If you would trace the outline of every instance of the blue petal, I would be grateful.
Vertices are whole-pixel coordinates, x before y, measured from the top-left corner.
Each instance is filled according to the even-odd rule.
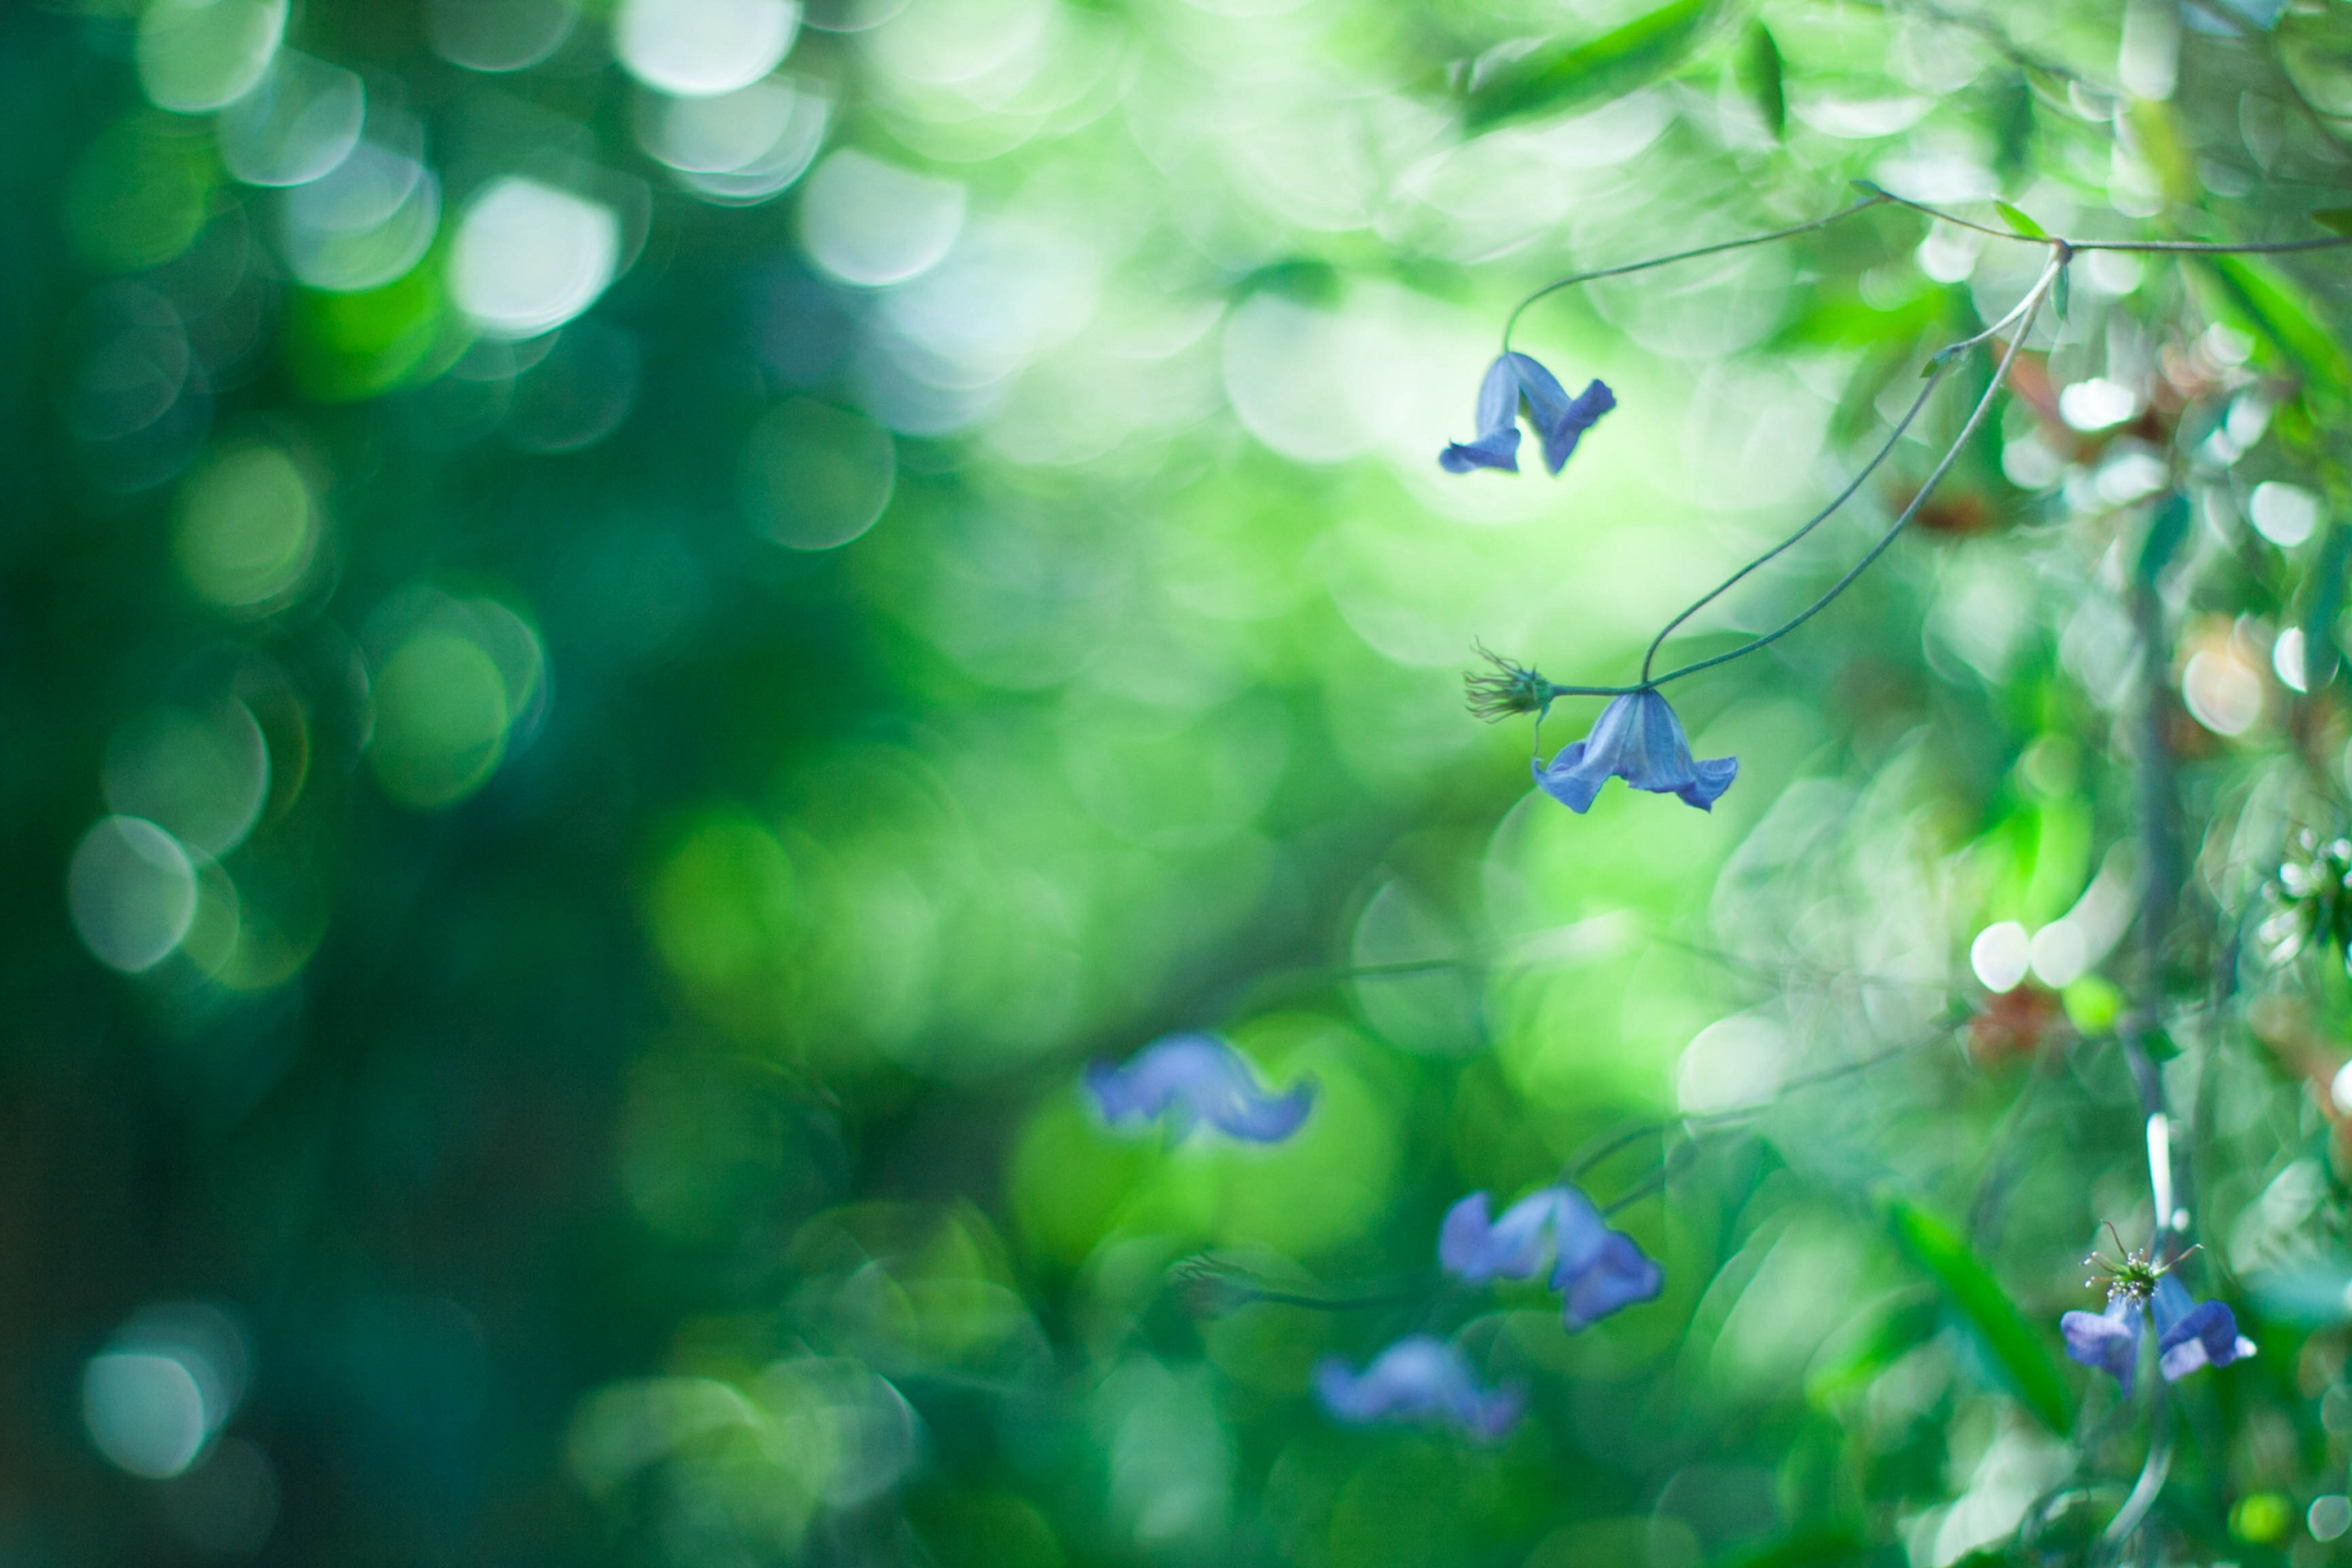
[[[1302,1125],[1311,1109],[1315,1090],[1311,1081],[1302,1081],[1281,1097],[1258,1092],[1254,1084],[1226,1098],[1205,1112],[1210,1122],[1232,1137],[1249,1142],[1271,1143],[1284,1141]]]
[[[1544,792],[1580,814],[1587,812],[1611,772],[1605,759],[1596,756],[1588,761],[1589,742],[1579,741],[1562,749],[1549,767],[1533,763],[1535,782]]]
[[[1609,1231],[1596,1258],[1568,1285],[1564,1297],[1565,1326],[1573,1332],[1628,1305],[1655,1298],[1663,1288],[1663,1269],[1622,1232]]]
[[[1563,1184],[1552,1190],[1555,1194],[1554,1220],[1555,1258],[1550,1282],[1552,1289],[1565,1291],[1578,1276],[1593,1267],[1602,1255],[1612,1233],[1597,1207],[1580,1190]]]
[[[2158,1368],[2167,1381],[2173,1381],[2208,1365],[2223,1366],[2254,1353],[2253,1344],[2241,1336],[2231,1312],[2225,1303],[2209,1300],[2193,1306],[2158,1335]]]
[[[1521,438],[1516,421],[1520,383],[1507,354],[1493,362],[1482,381],[1477,407],[1478,435],[1469,443],[1451,443],[1439,457],[1440,466],[1449,472],[1465,473],[1480,467],[1517,472],[1517,451]]]
[[[1522,438],[1520,431],[1513,425],[1501,429],[1486,432],[1470,443],[1450,443],[1439,457],[1440,467],[1449,472],[1466,473],[1481,467],[1517,473],[1517,451]]]
[[[1383,1351],[1361,1374],[1353,1373],[1340,1357],[1326,1357],[1315,1366],[1310,1379],[1318,1400],[1335,1419],[1359,1425],[1384,1419],[1455,1422],[1482,1438],[1497,1438],[1518,1417],[1521,1401],[1516,1391],[1482,1389],[1461,1351],[1429,1335],[1417,1334],[1400,1339]]]
[[[2109,1373],[2118,1379],[2122,1394],[2128,1397],[2134,1384],[2142,1324],[2139,1311],[2127,1299],[2118,1298],[2101,1314],[2073,1310],[2063,1315],[2061,1325],[2069,1357],[2079,1363]]]
[[[1695,761],[1693,783],[1673,792],[1685,803],[1703,810],[1711,810],[1712,804],[1725,793],[1736,778],[1738,766],[1737,758],[1727,758]]]
[[[1539,419],[1537,426],[1548,470],[1557,476],[1573,453],[1585,431],[1617,405],[1612,393],[1604,384],[1595,379],[1571,402],[1568,403],[1558,420],[1547,423]]]
[[[1246,1060],[1223,1040],[1205,1034],[1180,1034],[1152,1043],[1123,1065],[1097,1062],[1087,1068],[1083,1080],[1106,1121],[1113,1125],[1162,1119],[1170,1137],[1180,1141],[1203,1119],[1232,1136],[1255,1142],[1275,1142],[1289,1135],[1304,1120],[1312,1102],[1312,1086],[1302,1083],[1280,1097],[1264,1091]]]
[[[1517,395],[1524,397],[1532,421],[1540,433],[1566,417],[1570,404],[1563,386],[1546,367],[1528,354],[1513,353],[1505,356],[1516,379]]]
[[[1537,767],[1535,780],[1547,793],[1580,813],[1588,809],[1608,776],[1622,777],[1633,787],[1655,793],[1674,794],[1691,805],[1707,810],[1733,782],[1738,767],[1734,757],[1694,763],[1680,722],[1668,702],[1653,689],[1618,697],[1604,710],[1586,740],[1563,750],[1549,768]]]
[[[1696,781],[1691,758],[1681,723],[1665,700],[1653,689],[1619,700],[1629,706],[1629,718],[1615,770],[1633,787],[1654,793],[1675,793]]]
[[[1513,361],[1517,356],[1506,354],[1493,362],[1482,380],[1476,412],[1477,426],[1482,437],[1496,431],[1515,426],[1521,381]]]

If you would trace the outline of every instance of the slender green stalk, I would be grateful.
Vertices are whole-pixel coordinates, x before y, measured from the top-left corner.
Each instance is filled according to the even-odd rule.
[[[1883,535],[1853,566],[1810,605],[1779,626],[1726,652],[1685,665],[1643,683],[1653,688],[1756,652],[1799,627],[1831,604],[1856,581],[1891,545],[1943,479],[1989,411],[2032,328],[2034,314],[2063,270],[2063,263],[2054,259],[2028,297],[2021,325],[1999,361],[1989,386],[1938,464]]]
[[[2005,316],[1978,334],[1940,350],[1932,363],[1925,387],[1885,441],[1856,477],[1832,502],[1786,539],[1747,563],[1670,620],[1654,639],[1644,655],[1640,676],[1644,686],[1653,684],[1651,673],[1654,658],[1665,638],[1689,617],[1752,573],[1794,545],[1843,505],[1893,450],[1938,384],[1945,367],[1957,353],[1987,340],[2017,321],[2029,309],[2038,303],[2039,289],[2047,286],[2048,275],[2041,284]],[[1958,440],[1964,441],[1976,422],[1973,416],[1969,426]],[[1944,472],[1940,467],[1927,486],[1930,489]],[[1777,632],[1753,645],[1758,647],[1780,634]],[[2006,372],[2008,361],[2003,360],[2002,374]],[[1919,498],[1924,498],[1927,490],[1923,488]],[[1832,594],[1843,590],[1843,584]],[[1995,387],[2000,384],[1997,374]],[[1659,679],[1674,679],[1671,675]],[[1918,498],[1915,498],[1915,510]]]
[[[1769,243],[1832,226],[1859,213],[1897,199],[1880,192],[1830,216],[1761,235],[1715,244],[1633,263],[1578,274],[1544,285],[1524,299],[1508,315],[1502,335],[1502,352],[1510,353],[1511,335],[1520,316],[1538,300],[1567,288],[1602,279],[1620,276],[1734,249]]]

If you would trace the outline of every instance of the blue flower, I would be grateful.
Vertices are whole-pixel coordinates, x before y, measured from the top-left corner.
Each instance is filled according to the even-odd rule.
[[[1302,1081],[1280,1096],[1263,1089],[1247,1061],[1225,1041],[1207,1034],[1170,1035],[1153,1043],[1123,1064],[1092,1062],[1086,1070],[1085,1082],[1105,1120],[1114,1125],[1165,1118],[1171,1140],[1181,1140],[1202,1121],[1235,1139],[1264,1143],[1278,1142],[1297,1130],[1308,1113],[1315,1092],[1311,1082]]]
[[[2117,1378],[2123,1395],[2128,1396],[2134,1384],[2142,1330],[2142,1314],[2138,1302],[2121,1293],[2111,1299],[2103,1313],[2072,1310],[2062,1316],[2061,1326],[2069,1357],[2081,1364],[2107,1372]]]
[[[1534,763],[1535,781],[1545,792],[1580,814],[1588,810],[1607,778],[1621,777],[1635,789],[1675,795],[1687,804],[1706,811],[1730,786],[1738,770],[1736,757],[1694,761],[1681,723],[1664,698],[1651,689],[1615,698],[1585,739],[1562,749],[1549,766]]]
[[[1498,1220],[1490,1218],[1490,1199],[1484,1191],[1466,1195],[1449,1210],[1441,1226],[1438,1258],[1444,1271],[1472,1284],[1497,1278],[1531,1279],[1549,1262],[1551,1288],[1562,1292],[1566,1326],[1579,1331],[1629,1304],[1655,1298],[1663,1288],[1663,1271],[1630,1237],[1610,1228],[1589,1197],[1564,1184],[1545,1187],[1512,1205]]]
[[[1311,1380],[1318,1400],[1333,1418],[1354,1426],[1386,1420],[1455,1422],[1481,1439],[1496,1440],[1517,1421],[1524,1404],[1520,1393],[1510,1389],[1484,1390],[1460,1350],[1428,1334],[1413,1334],[1399,1340],[1382,1351],[1360,1374],[1353,1373],[1342,1357],[1324,1357],[1314,1368]]]
[[[2143,1253],[2126,1253],[2123,1264],[2112,1267],[2108,1300],[2103,1312],[2069,1311],[2060,1320],[2069,1358],[2116,1376],[2125,1397],[2133,1388],[2146,1316],[2151,1305],[2157,1331],[2158,1370],[2170,1383],[2206,1366],[2223,1366],[2256,1353],[2255,1344],[2239,1333],[2233,1314],[2224,1302],[2195,1302],[2179,1279]]]
[[[2152,1300],[2158,1336],[2158,1370],[2168,1381],[2175,1381],[2207,1365],[2224,1366],[2257,1352],[2255,1344],[2240,1333],[2229,1306],[2218,1301],[2194,1302],[2177,1279],[2168,1274],[2158,1281]]]
[[[1468,443],[1451,443],[1440,456],[1440,465],[1449,472],[1465,473],[1482,467],[1517,472],[1517,452],[1522,437],[1516,422],[1522,399],[1539,438],[1548,469],[1556,476],[1574,451],[1583,433],[1616,405],[1612,392],[1596,379],[1572,400],[1549,371],[1527,354],[1506,353],[1492,363],[1482,381],[1476,413],[1479,435]]]

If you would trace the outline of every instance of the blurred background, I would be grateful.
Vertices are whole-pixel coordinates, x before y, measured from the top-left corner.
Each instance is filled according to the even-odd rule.
[[[2308,238],[2351,200],[2352,11],[2333,0],[1679,1],[1058,0],[26,0],[0,10],[0,860],[7,873],[0,1145],[0,1563],[1644,1564],[2083,1561],[2157,1441],[2149,1416],[2057,1355],[2098,1221],[2147,1237],[2145,1143],[2113,1023],[2138,994],[2183,1131],[2200,1294],[2224,1294],[2262,1353],[2179,1388],[2169,1480],[2139,1560],[2322,1563],[2346,1532],[2351,1305],[2334,1082],[2352,1008],[2339,947],[2275,963],[2252,933],[2295,833],[2342,830],[2347,271],[2341,252],[2205,261],[2091,253],[1919,524],[1850,595],[1769,651],[1671,689],[1697,752],[1742,767],[1711,815],[1612,784],[1586,818],[1528,792],[1527,721],[1484,728],[1461,701],[1474,638],[1566,682],[1622,683],[1657,625],[1841,489],[1910,402],[1926,353],[2009,310],[2042,251],[1884,207],[1811,235],[1549,297],[1517,344],[1621,400],[1560,477],[1441,474],[1511,304],[1549,279],[1831,213],[1859,177],[1991,223],[1996,195],[2074,237]],[[1573,1336],[1540,1285],[1439,1293],[1435,1221],[1465,1191],[1524,1192],[1613,1134],[1646,1127],[1580,1179],[1666,1267],[1665,1295]],[[1223,1030],[1275,1081],[1320,1085],[1307,1129],[1276,1148],[1113,1134],[1080,1100],[1077,1071],[1179,1027]],[[1331,1423],[1307,1393],[1317,1356],[1364,1359],[1412,1327],[1447,1334],[1531,1406],[1507,1439]],[[1675,646],[1698,658],[1801,606],[1909,500],[1990,372],[1947,388],[1841,517],[1699,617]],[[1374,1301],[1346,1311],[1249,1300],[1252,1288]],[[1599,704],[1563,700],[1545,747],[1580,736]],[[2143,542],[2174,493],[2186,531]]]

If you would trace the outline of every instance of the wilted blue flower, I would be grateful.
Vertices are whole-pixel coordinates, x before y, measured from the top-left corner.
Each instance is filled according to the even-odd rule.
[[[1495,360],[1482,381],[1477,407],[1478,436],[1468,443],[1450,443],[1438,460],[1448,472],[1465,473],[1481,467],[1517,472],[1517,454],[1521,437],[1516,422],[1522,399],[1541,443],[1548,469],[1556,476],[1572,453],[1584,431],[1616,405],[1612,392],[1597,379],[1572,400],[1550,372],[1527,354],[1511,352]]]
[[[1431,1335],[1414,1333],[1391,1343],[1359,1375],[1339,1356],[1328,1356],[1317,1363],[1312,1375],[1314,1390],[1327,1412],[1339,1421],[1358,1426],[1383,1419],[1455,1422],[1484,1440],[1496,1440],[1517,1420],[1523,1403],[1520,1393],[1508,1389],[1488,1391],[1481,1387],[1465,1356],[1456,1348]]]
[[[1439,1258],[1444,1270],[1473,1284],[1498,1278],[1530,1279],[1550,1262],[1550,1287],[1563,1293],[1564,1317],[1570,1331],[1583,1328],[1629,1304],[1655,1298],[1663,1287],[1663,1271],[1631,1237],[1610,1228],[1590,1199],[1571,1185],[1547,1186],[1512,1205],[1497,1221],[1490,1218],[1490,1197],[1483,1191],[1466,1196],[1450,1208],[1440,1227]]]
[[[2103,1312],[2069,1311],[2062,1317],[2061,1327],[2071,1360],[2115,1374],[2126,1397],[2133,1388],[2146,1313],[2152,1308],[2158,1336],[2158,1372],[2170,1383],[2207,1365],[2222,1366],[2257,1352],[2254,1343],[2239,1333],[2231,1310],[2220,1301],[2195,1302],[2167,1265],[2156,1263],[2147,1252],[2126,1252],[2121,1263],[2111,1263],[2095,1254],[2086,1260],[2108,1268],[2108,1300]]]
[[[1225,1041],[1207,1034],[1189,1033],[1163,1037],[1121,1065],[1097,1061],[1087,1067],[1084,1081],[1106,1121],[1114,1125],[1164,1118],[1171,1139],[1181,1140],[1203,1120],[1233,1138],[1271,1144],[1290,1136],[1306,1120],[1315,1093],[1311,1082],[1303,1081],[1279,1096],[1263,1089],[1248,1062]]]
[[[1681,723],[1664,698],[1651,689],[1613,699],[1586,739],[1562,749],[1549,766],[1534,763],[1535,781],[1546,793],[1579,813],[1587,811],[1608,777],[1621,777],[1636,789],[1675,795],[1686,803],[1706,811],[1730,786],[1738,770],[1736,757],[1694,761]]]

